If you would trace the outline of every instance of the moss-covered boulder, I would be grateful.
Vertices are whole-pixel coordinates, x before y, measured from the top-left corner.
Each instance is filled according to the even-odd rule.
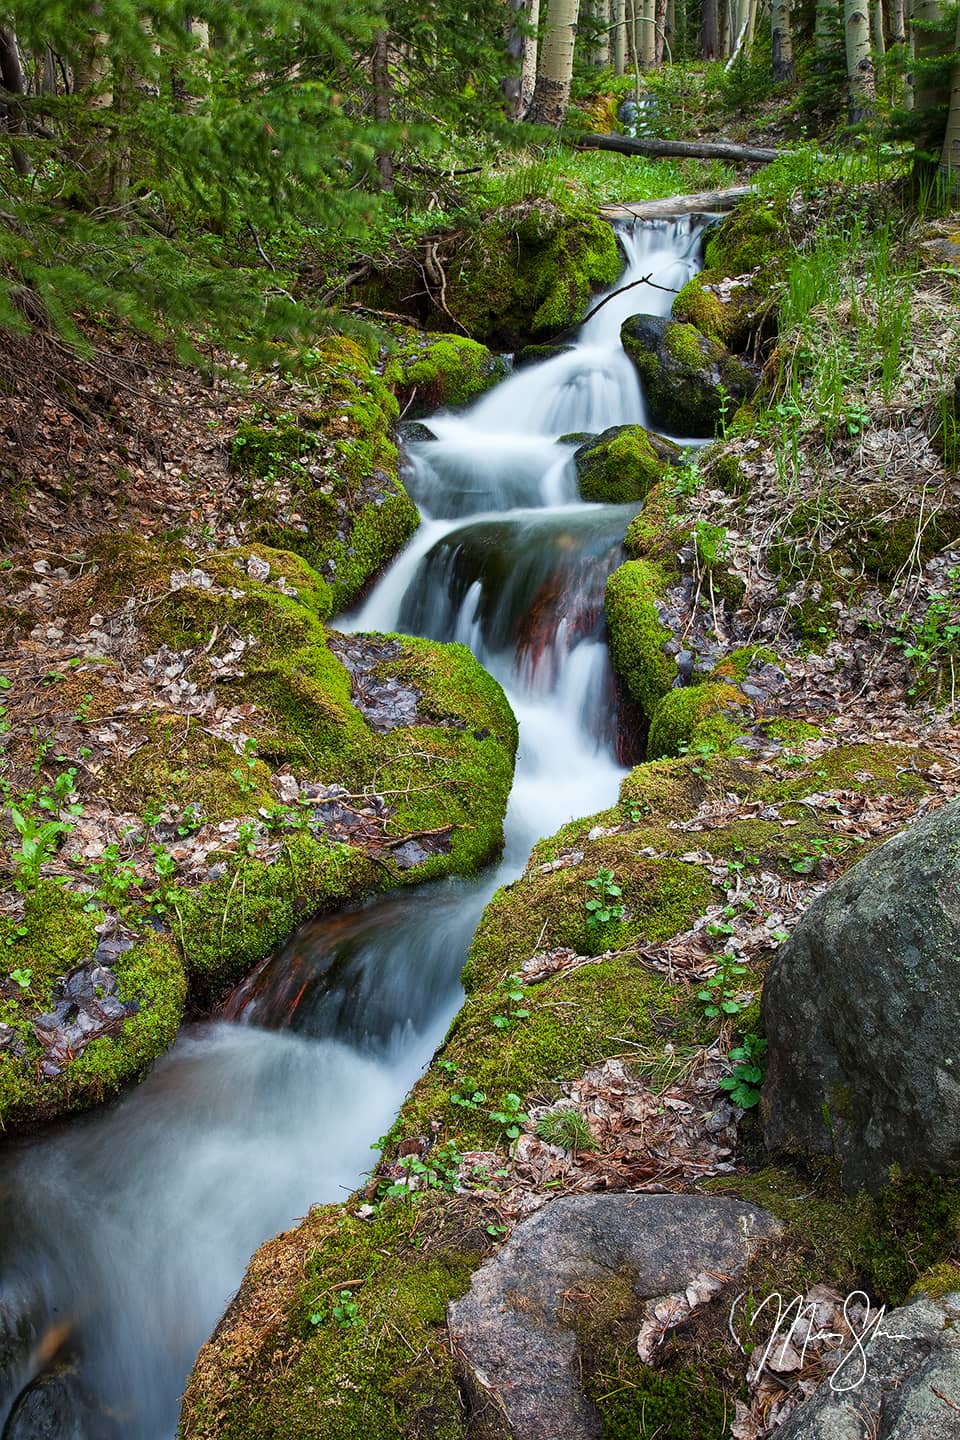
[[[775,288],[782,275],[790,249],[789,214],[783,202],[762,197],[750,197],[708,231],[705,244],[704,268],[684,285],[672,306],[673,319],[695,326],[702,333],[736,351],[745,351],[761,336],[772,335],[776,329]]]
[[[295,408],[242,420],[233,439],[230,461],[232,469],[246,478],[249,488],[236,516],[249,539],[303,556],[330,589],[332,610],[344,609],[417,528],[419,517],[398,476],[398,457],[391,433],[400,411],[395,397],[366,352],[355,342],[341,338],[325,342],[315,403],[298,403]]]
[[[738,405],[753,394],[757,384],[753,374],[722,345],[691,326],[661,316],[637,315],[627,320],[621,328],[621,340],[644,385],[651,416],[654,423],[680,436],[713,436],[723,420],[731,418]]]
[[[680,755],[688,751],[713,753],[727,750],[743,731],[737,717],[746,707],[745,697],[736,687],[727,683],[719,682],[676,688],[664,695],[655,708],[651,721],[647,744],[647,757],[651,760]]]
[[[574,455],[580,493],[585,500],[609,503],[622,503],[643,499],[672,466],[680,462],[682,453],[679,447],[638,425],[610,427],[596,438],[581,446]]]
[[[583,314],[594,289],[615,283],[623,264],[613,228],[583,204],[563,208],[547,200],[508,206],[488,214],[472,229],[446,232],[427,241],[429,256],[411,254],[394,267],[382,271],[363,286],[364,299],[371,307],[413,315],[427,330],[449,331],[451,315],[470,337],[496,349],[513,351],[531,342],[548,342],[575,324]]]
[[[123,1084],[139,1077],[173,1040],[181,1020],[187,988],[182,957],[172,937],[144,927],[102,926],[107,917],[100,906],[61,886],[43,880],[26,894],[22,918],[0,920],[0,1130],[35,1123],[112,1098]]]
[[[649,721],[652,717],[660,700],[670,689],[676,675],[675,663],[663,648],[671,638],[671,630],[661,621],[658,604],[666,594],[667,578],[663,569],[654,562],[639,559],[626,562],[609,577],[606,593],[606,610],[611,658],[618,675]]]
[[[399,339],[386,361],[383,377],[393,390],[403,415],[412,419],[427,415],[440,408],[457,409],[492,387],[509,373],[508,362],[477,342],[461,335],[428,336],[414,332]]]
[[[70,674],[80,712],[62,720],[67,745],[87,725],[111,716],[113,747],[94,765],[37,781],[29,734],[14,731],[12,783],[18,804],[35,819],[61,814],[62,846],[41,861],[39,881],[21,861],[11,871],[21,891],[3,894],[5,944],[0,947],[0,1126],[22,1125],[102,1098],[144,1070],[175,1034],[187,997],[194,1007],[209,1005],[307,916],[376,890],[479,869],[499,852],[517,739],[516,724],[501,689],[465,647],[400,636],[343,636],[325,628],[331,590],[300,556],[262,546],[199,556],[178,545],[153,546],[128,538],[101,546],[75,591],[62,597],[66,613],[97,612],[106,634],[123,632],[123,664],[89,662]],[[142,688],[137,703],[127,706],[133,674]],[[15,714],[17,694],[4,692]]]

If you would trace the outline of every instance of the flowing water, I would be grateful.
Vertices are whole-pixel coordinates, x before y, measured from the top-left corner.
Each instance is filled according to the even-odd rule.
[[[404,1095],[436,1048],[460,1002],[459,974],[479,915],[496,887],[518,874],[535,839],[613,802],[622,772],[615,758],[615,700],[603,636],[605,578],[623,557],[620,542],[635,507],[588,505],[577,500],[571,434],[647,420],[641,388],[619,342],[619,324],[632,312],[668,313],[672,294],[639,286],[603,305],[568,351],[510,377],[461,415],[440,414],[426,422],[434,437],[410,443],[407,482],[425,521],[358,612],[337,622],[343,630],[397,630],[467,643],[504,686],[520,723],[520,749],[501,865],[475,882],[449,881],[394,895],[307,924],[235,991],[217,1022],[188,1028],[143,1084],[113,1107],[3,1152],[0,1186],[0,1440],[169,1440],[176,1427],[179,1396],[199,1345],[210,1334],[257,1244],[318,1202],[342,1199],[370,1163],[370,1143],[388,1128]],[[697,270],[700,223],[687,218],[621,232],[629,266],[620,285],[646,275],[676,290]],[[16,1344],[6,1332],[19,1316]]]

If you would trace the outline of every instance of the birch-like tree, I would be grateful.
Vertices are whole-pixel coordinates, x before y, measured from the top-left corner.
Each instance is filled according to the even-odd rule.
[[[527,118],[531,122],[559,128],[564,122],[569,101],[577,20],[579,11],[579,0],[549,0],[546,23],[539,55],[535,88]]]
[[[771,21],[772,51],[772,70],[774,81],[785,82],[795,79],[791,26],[791,0],[772,0]]]
[[[876,106],[876,90],[875,73],[871,42],[869,17],[861,0],[844,0],[844,20],[848,91],[849,118],[852,124],[860,123],[872,116]]]
[[[945,191],[955,198],[960,191],[960,59],[957,58],[952,68],[949,107],[939,165],[939,175]],[[956,39],[954,46],[955,54],[960,57],[960,14],[958,10]]]

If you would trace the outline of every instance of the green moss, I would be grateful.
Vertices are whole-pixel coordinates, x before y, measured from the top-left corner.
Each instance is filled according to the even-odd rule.
[[[711,469],[711,479],[729,495],[740,496],[745,495],[749,489],[749,482],[736,455],[728,451],[724,451],[716,456]]]
[[[607,503],[623,503],[644,498],[680,458],[680,449],[671,443],[637,425],[613,427],[578,449],[574,457],[581,497],[586,500]]]
[[[717,665],[712,673],[712,678],[741,682],[746,679],[752,667],[756,665],[769,664],[779,665],[780,661],[776,653],[768,648],[761,646],[744,646],[728,652]]]
[[[544,200],[505,207],[479,218],[474,228],[433,238],[437,257],[445,272],[444,310],[425,289],[419,260],[381,273],[363,287],[368,304],[388,310],[410,312],[411,304],[419,307],[419,317],[429,331],[449,331],[451,314],[469,336],[493,348],[514,351],[531,341],[547,342],[574,325],[583,314],[595,289],[615,283],[624,265],[612,227],[587,206],[574,202],[565,208]]]
[[[705,360],[710,359],[711,351],[707,339],[692,324],[678,323],[668,327],[665,333],[664,345],[667,352],[680,364],[692,370],[702,369]]]
[[[669,492],[665,482],[654,486],[647,494],[641,511],[630,523],[623,542],[626,548],[634,557],[661,562],[671,567],[675,565],[677,552],[689,536],[689,526],[684,524],[676,512],[678,504],[677,498]]]
[[[631,694],[639,703],[648,718],[652,717],[659,700],[671,687],[676,671],[673,661],[664,651],[664,646],[671,638],[670,631],[660,622],[656,601],[666,594],[667,581],[663,571],[653,563],[642,560],[632,560],[619,567],[609,578],[606,594],[606,611],[610,637],[610,655],[615,668]]]
[[[765,723],[763,727],[764,734],[772,738],[781,740],[793,744],[798,744],[810,739],[819,739],[822,733],[820,727],[807,721],[783,720],[778,720]]]
[[[117,1032],[95,1040],[66,1063],[60,1075],[43,1079],[39,1067],[44,1053],[33,1029],[31,1019],[51,1009],[54,986],[76,966],[93,958],[97,945],[96,927],[103,915],[84,911],[85,897],[44,881],[25,903],[25,937],[11,921],[0,921],[0,1019],[16,1031],[25,1051],[21,1058],[8,1049],[0,1051],[0,1130],[46,1120],[92,1105],[115,1093],[124,1083],[139,1077],[173,1040],[183,1012],[186,986],[182,964],[169,938],[150,934],[118,957],[113,965],[120,1000],[137,1002],[138,1011],[125,1020]],[[15,971],[30,972],[28,988],[22,989],[7,978]]]
[[[912,1299],[923,1294],[933,1299],[941,1299],[948,1295],[960,1292],[960,1263],[953,1261],[936,1264],[924,1271],[912,1285],[907,1298]]]
[[[653,422],[675,433],[696,436],[712,436],[723,420],[732,418],[737,405],[752,395],[757,385],[751,372],[720,343],[704,335],[690,324],[659,320],[641,315],[626,320],[621,328],[621,340],[644,385]]]
[[[701,273],[690,279],[679,292],[672,307],[672,317],[681,322],[693,325],[704,334],[725,344],[729,341],[728,328],[726,321],[726,307],[716,294],[704,288],[705,282]]]
[[[748,197],[708,233],[704,250],[704,271],[724,277],[736,277],[756,269],[778,266],[780,258],[791,243],[786,228],[788,218],[786,202],[780,199],[771,200],[761,197]]]
[[[742,713],[746,706],[745,698],[734,686],[719,682],[710,684],[671,689],[659,702],[652,716],[646,752],[651,760],[680,755],[685,750],[727,750],[743,729],[731,712]]]
[[[415,334],[401,340],[389,357],[384,370],[384,379],[393,388],[403,413],[408,418],[417,418],[443,407],[455,409],[464,405],[503,379],[508,373],[507,362],[476,341],[460,335],[443,335],[435,338]]]
[[[248,1280],[218,1333],[226,1343],[204,1347],[185,1397],[183,1440],[217,1436],[219,1440],[285,1440],[291,1436],[323,1435],[323,1440],[355,1440],[362,1435],[392,1440],[428,1435],[434,1440],[464,1440],[467,1426],[445,1323],[447,1303],[467,1290],[470,1276],[490,1242],[484,1228],[487,1214],[481,1204],[463,1200],[454,1208],[429,1195],[417,1205],[398,1205],[365,1222],[332,1205],[313,1211],[296,1235],[269,1242],[254,1258],[252,1270],[267,1286],[271,1312],[268,1319]],[[331,1311],[345,1288],[354,1309],[347,1324],[338,1323]]]
[[[398,478],[397,455],[391,431],[399,412],[396,399],[359,346],[341,338],[321,346],[316,407],[275,415],[269,422],[240,424],[231,453],[231,468],[260,482],[239,507],[251,540],[303,556],[329,588],[333,609],[346,608],[370,578],[395,554],[419,523],[419,516]]]

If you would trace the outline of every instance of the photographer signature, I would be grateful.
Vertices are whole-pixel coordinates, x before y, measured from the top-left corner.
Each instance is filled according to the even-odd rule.
[[[885,1305],[872,1310],[867,1293],[860,1291],[851,1292],[843,1301],[841,1329],[830,1330],[816,1324],[816,1316],[821,1303],[798,1294],[785,1304],[783,1295],[774,1291],[754,1308],[749,1317],[744,1316],[747,1330],[757,1328],[765,1312],[773,1321],[773,1328],[758,1360],[756,1349],[751,1354],[751,1367],[756,1363],[758,1375],[766,1366],[775,1371],[795,1368],[794,1364],[777,1363],[778,1355],[784,1362],[787,1345],[800,1355],[800,1369],[806,1362],[808,1347],[815,1345],[844,1350],[829,1379],[829,1386],[836,1394],[858,1389],[867,1376],[867,1345],[882,1337],[903,1341],[911,1337],[884,1329]],[[743,1291],[734,1301],[729,1316],[729,1329],[743,1351],[734,1326],[737,1311],[746,1297]]]

